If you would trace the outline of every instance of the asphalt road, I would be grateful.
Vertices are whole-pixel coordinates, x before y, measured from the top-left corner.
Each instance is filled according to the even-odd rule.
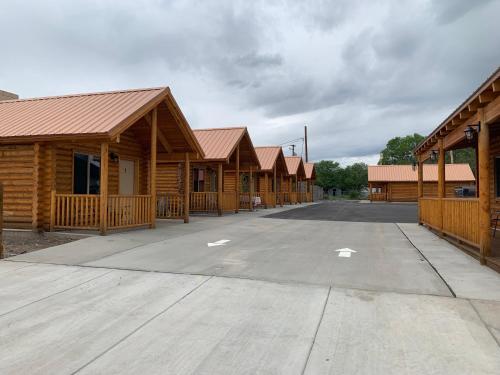
[[[323,201],[318,204],[314,205],[276,213],[266,216],[270,218],[312,220],[336,221],[357,222],[380,223],[417,223],[417,205],[413,203],[363,203],[352,201]]]
[[[195,217],[189,225],[173,221],[160,221],[156,230],[133,231],[102,237],[98,236],[0,261],[0,374],[246,374],[320,375],[325,374],[500,374],[500,277],[418,225],[408,224],[273,219],[262,217],[271,212],[283,215],[290,207],[219,217]],[[312,212],[337,208],[336,203],[306,207],[305,212]],[[337,250],[352,249],[347,258]]]

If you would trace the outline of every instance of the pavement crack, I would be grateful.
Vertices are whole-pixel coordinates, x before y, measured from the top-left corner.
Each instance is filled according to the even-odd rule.
[[[315,332],[314,336],[305,361],[303,368],[300,375],[304,375],[312,353],[317,337],[321,324],[323,320],[328,303],[331,293],[332,287],[330,286],[328,290],[328,291],[318,323]]]
[[[456,298],[456,294],[451,287],[444,278],[439,272],[436,268],[428,259],[422,252],[412,241],[408,236],[397,223],[394,223],[403,235],[409,242],[419,253],[422,257],[429,265],[443,282],[446,286],[454,298]]]
[[[89,282],[93,281],[110,273],[116,270],[111,270],[109,271],[84,281],[78,284],[72,286],[60,291],[54,293],[39,299],[28,303],[22,306],[20,306],[14,309],[4,313],[0,314],[0,317],[2,317],[13,312],[17,311],[26,307],[42,301],[70,290],[81,286]]]
[[[72,375],[76,374],[109,352],[130,337],[147,325],[160,316],[169,310],[183,300],[199,289],[209,281],[215,277],[213,276],[207,278],[187,293],[169,305],[165,308],[148,319],[106,349],[102,352],[74,371],[70,374]]]

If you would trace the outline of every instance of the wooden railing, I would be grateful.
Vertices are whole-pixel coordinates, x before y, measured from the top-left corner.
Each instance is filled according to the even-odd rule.
[[[184,204],[183,195],[176,193],[157,193],[157,218],[161,218],[176,219],[182,218],[184,214]]]
[[[282,192],[279,194],[280,198],[280,199],[283,203],[284,204],[290,204],[290,196],[289,192]]]
[[[58,194],[52,193],[51,224],[51,228],[68,229],[98,229],[100,225],[100,195],[72,194]]]
[[[108,195],[107,227],[110,229],[124,228],[145,225],[151,223],[151,195]]]
[[[190,192],[190,210],[196,212],[216,212],[218,209],[218,192]]]
[[[297,192],[293,192],[289,193],[290,198],[290,202],[293,204],[297,203],[298,201]]]
[[[373,201],[386,201],[386,193],[371,193],[370,196],[370,200]]]
[[[454,198],[419,198],[419,209],[420,221],[432,228],[437,230],[464,242],[475,246],[479,246],[479,202],[477,198],[464,199]]]
[[[248,193],[240,193],[239,206],[240,209],[250,209],[250,193],[246,192]]]

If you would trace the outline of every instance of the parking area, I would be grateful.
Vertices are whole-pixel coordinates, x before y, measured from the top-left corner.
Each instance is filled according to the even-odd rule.
[[[160,222],[157,229],[134,231],[102,237],[93,237],[0,261],[0,324],[2,329],[0,373],[13,374],[79,373],[162,374],[415,374],[428,373],[451,374],[496,374],[500,372],[500,276],[489,269],[480,266],[447,243],[413,223],[337,221],[318,219],[315,213],[337,217],[327,210],[348,209],[344,204],[328,203],[296,208],[290,207],[219,217],[194,217],[190,225],[168,221]],[[446,266],[448,258],[456,267]],[[371,205],[360,203],[360,209]]]

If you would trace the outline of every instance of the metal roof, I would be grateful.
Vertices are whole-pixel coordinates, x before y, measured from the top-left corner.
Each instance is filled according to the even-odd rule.
[[[261,166],[261,169],[267,171],[273,170],[274,166],[279,155],[281,150],[281,146],[268,146],[264,147],[254,147]]]
[[[193,131],[204,152],[206,160],[225,160],[229,158],[244,135],[246,131],[246,127],[233,127],[231,128],[199,129],[194,129]]]
[[[413,167],[412,165],[378,165],[374,166],[368,166],[368,182],[418,182],[418,169]],[[446,164],[445,169],[445,181],[475,181],[475,178],[469,164]],[[423,169],[423,180],[426,182],[436,182],[438,179],[438,164],[424,164]]]
[[[143,110],[153,107],[169,94],[169,89],[165,87],[120,91],[71,95],[17,100],[0,101],[0,138],[49,137],[57,136],[92,135],[108,135]]]
[[[306,176],[306,179],[310,179],[315,178],[315,170],[314,163],[304,163],[304,167]]]
[[[304,163],[303,162],[301,157],[297,156],[286,156],[285,159],[289,175],[300,175],[301,177],[305,177]]]

